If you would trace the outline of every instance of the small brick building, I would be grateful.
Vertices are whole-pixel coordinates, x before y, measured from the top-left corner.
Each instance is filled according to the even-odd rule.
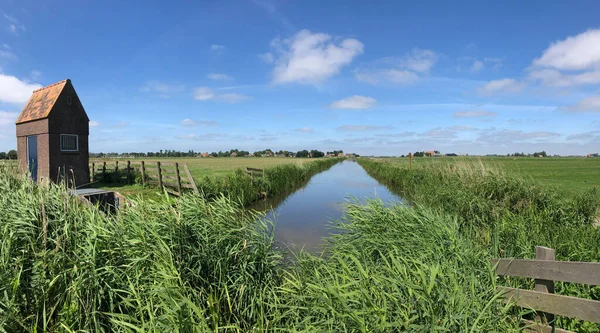
[[[16,122],[17,147],[20,170],[29,170],[34,180],[48,179],[55,182],[66,179],[70,186],[79,186],[89,183],[89,153],[88,149],[89,119],[76,93],[71,81],[67,79],[34,91]]]

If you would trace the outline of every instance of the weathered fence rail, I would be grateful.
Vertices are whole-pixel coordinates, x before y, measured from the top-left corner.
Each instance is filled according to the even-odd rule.
[[[251,184],[254,184],[254,180],[255,176],[264,178],[264,169],[252,168],[246,167],[245,172],[250,175],[251,179]]]
[[[157,162],[135,161],[129,161],[119,164],[119,160],[112,162],[95,162],[91,163],[91,182],[97,181],[108,182],[115,182],[131,184],[136,182],[136,177],[143,185],[150,184],[154,184],[170,193],[178,196],[182,195],[184,189],[190,189],[199,194],[198,189],[186,163],[155,161]]]
[[[558,281],[594,285],[600,285],[600,262],[577,262],[555,261],[554,250],[546,247],[536,246],[536,260],[506,259],[492,259],[492,264],[496,265],[496,273],[501,276],[523,277],[535,279],[535,291],[504,287],[497,288],[505,294],[504,302],[515,302],[519,306],[535,310],[538,314],[535,321],[525,320],[528,332],[571,332],[559,328],[555,328],[554,315],[560,315],[600,324],[600,301],[579,298],[554,294],[554,281]]]

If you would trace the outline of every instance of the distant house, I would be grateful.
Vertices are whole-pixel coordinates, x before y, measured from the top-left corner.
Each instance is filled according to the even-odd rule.
[[[201,157],[205,158],[203,157],[209,157],[210,155],[206,152],[204,153],[203,154],[202,152]]]
[[[436,154],[435,151],[426,151],[425,154],[425,156],[434,156]]]
[[[232,152],[234,153],[231,153],[230,157],[237,157],[237,153],[236,152]]]
[[[89,183],[90,178],[88,145],[89,127],[89,119],[70,80],[67,79],[37,90],[33,91],[32,95],[16,121],[16,130],[18,154],[18,159],[22,170],[28,170],[34,180],[48,179],[54,181],[66,180],[72,186],[78,186]]]
[[[344,153],[338,153],[338,155],[336,156],[340,157],[344,157]]]
[[[332,153],[328,154],[325,156],[329,158],[334,157],[334,154],[330,154]]]

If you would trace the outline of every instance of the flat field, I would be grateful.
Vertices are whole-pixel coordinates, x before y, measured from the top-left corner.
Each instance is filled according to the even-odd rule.
[[[566,192],[574,194],[593,187],[600,188],[600,158],[565,157],[555,158],[501,157],[447,157],[431,158],[421,157],[412,159],[412,166],[417,167],[440,163],[454,163],[458,161],[480,161],[485,165],[502,169],[507,172],[521,177],[525,179],[530,179],[542,185],[557,188]],[[408,167],[408,158],[382,158],[382,160],[397,164],[404,167]]]
[[[116,159],[112,158],[100,159],[90,159],[90,163],[94,162],[97,166],[106,160],[107,165],[114,165],[114,160],[119,160],[119,164],[124,165],[128,160],[134,163],[144,160],[146,164],[153,163],[157,161],[166,161],[183,163],[187,164],[193,177],[197,180],[205,176],[219,176],[240,168],[250,167],[262,169],[284,164],[294,163],[298,165],[309,162],[314,159],[306,158],[265,157],[239,157],[233,158],[229,157],[213,158],[204,158],[181,157],[177,158],[122,158]]]
[[[148,167],[158,161],[165,162],[171,162],[186,163],[191,173],[197,184],[206,176],[211,177],[220,177],[232,172],[237,169],[247,167],[264,169],[280,165],[289,164],[303,165],[317,159],[303,158],[267,157],[239,157],[233,158],[229,157],[211,158],[173,157],[175,158],[121,158],[117,159],[111,158],[100,158],[90,159],[90,163],[96,163],[96,170],[103,162],[107,162],[107,169],[114,168],[115,162],[118,159],[120,168],[124,167],[128,161],[139,166],[140,161],[144,161]],[[140,195],[146,198],[159,199],[158,191],[154,188],[143,187],[139,184],[128,185],[111,183],[103,184],[96,183],[91,186],[104,189],[117,191],[127,196],[136,195]]]

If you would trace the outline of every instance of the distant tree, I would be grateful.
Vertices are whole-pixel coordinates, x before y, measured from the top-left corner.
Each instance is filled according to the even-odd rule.
[[[441,154],[440,151],[436,150],[434,150],[434,153],[437,154]]]
[[[7,159],[7,153],[5,152],[0,152],[0,159],[4,160]]]
[[[7,154],[7,158],[11,160],[16,160],[18,155],[17,156],[17,151],[15,150],[9,150],[9,152]]]
[[[547,157],[547,153],[544,151],[540,152],[536,152],[532,155],[535,157],[541,156],[543,157]]]
[[[305,149],[305,150],[298,151],[296,154],[296,157],[301,158],[305,158],[309,157],[309,151]]]
[[[310,155],[311,157],[316,158],[324,157],[325,155],[322,151],[316,150],[311,150]]]

